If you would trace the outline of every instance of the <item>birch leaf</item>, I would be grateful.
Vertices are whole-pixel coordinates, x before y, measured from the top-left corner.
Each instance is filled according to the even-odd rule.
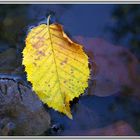
[[[47,24],[42,24],[38,26],[31,29],[27,36],[26,41],[26,46],[23,51],[23,62],[22,62],[25,67],[25,71],[27,72],[27,80],[32,83],[32,87],[35,92],[44,103],[56,110],[63,113],[72,119],[72,115],[70,109],[70,103],[75,97],[79,97],[84,91],[88,86],[88,81],[90,73],[88,65],[88,57],[83,50],[82,46],[71,41],[69,37],[65,34],[61,25],[56,23],[54,24],[49,24],[50,15],[48,18]]]

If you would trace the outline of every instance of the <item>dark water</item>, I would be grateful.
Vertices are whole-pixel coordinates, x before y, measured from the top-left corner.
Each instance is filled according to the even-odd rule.
[[[99,129],[112,124],[119,121],[124,121],[131,125],[131,127],[137,132],[138,136],[140,132],[140,122],[139,120],[140,116],[140,112],[139,108],[140,104],[139,100],[130,96],[128,97],[123,96],[119,93],[112,96],[106,97],[89,96],[83,97],[80,98],[77,104],[72,107],[73,120],[68,119],[67,117],[53,110],[49,111],[52,117],[53,123],[52,121],[53,127],[53,128],[49,134],[54,135],[89,135],[88,131],[92,130]],[[81,131],[86,133],[80,133]]]
[[[113,10],[119,5],[107,4],[55,4],[35,4],[33,5],[0,5],[0,9],[1,19],[0,17],[1,24],[5,27],[0,27],[3,28],[10,28],[8,29],[2,29],[5,30],[13,31],[13,34],[17,34],[22,33],[21,31],[27,31],[28,26],[33,26],[37,24],[45,18],[48,14],[49,13],[55,13],[56,20],[62,24],[64,25],[64,27],[65,31],[70,32],[70,36],[75,36],[79,35],[89,37],[99,37],[107,39],[111,42],[112,42],[111,35],[107,30],[109,26],[114,25],[115,28],[115,21],[113,16],[112,15]],[[20,27],[20,32],[16,33],[14,32],[19,30]],[[15,28],[11,29],[12,25]],[[8,39],[8,34],[6,36]],[[1,34],[1,38],[3,38],[2,36]],[[10,32],[9,35],[11,35]]]

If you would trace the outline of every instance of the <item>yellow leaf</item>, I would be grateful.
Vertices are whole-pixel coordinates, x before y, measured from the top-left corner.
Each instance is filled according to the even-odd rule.
[[[25,67],[25,71],[27,72],[27,80],[31,82],[33,89],[42,101],[54,109],[65,114],[70,118],[72,118],[69,102],[73,100],[75,97],[79,97],[84,91],[88,86],[88,81],[90,73],[88,66],[88,57],[83,50],[81,45],[75,43],[69,39],[67,35],[63,31],[63,27],[59,24],[49,24],[49,20],[50,16],[49,15],[47,24],[42,24],[38,26],[33,28],[28,34],[26,40],[26,46],[23,51],[23,62],[22,62]]]

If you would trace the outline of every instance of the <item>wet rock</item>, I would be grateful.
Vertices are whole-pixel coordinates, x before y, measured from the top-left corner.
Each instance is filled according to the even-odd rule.
[[[112,124],[105,127],[91,130],[80,131],[76,131],[71,134],[74,136],[137,136],[137,134],[133,129],[127,122],[123,121],[120,121],[116,122]],[[70,133],[65,131],[65,134],[63,135],[71,135]]]
[[[0,61],[1,59],[0,64],[0,75],[3,74],[14,74],[18,75],[22,77],[25,76],[24,68],[25,67],[21,65],[22,61],[19,55],[18,54],[17,50],[14,48],[10,48],[6,50],[1,53],[0,54]]]
[[[93,82],[90,86],[89,92],[92,94],[99,96],[108,96],[118,92],[121,91],[123,86],[133,87],[135,88],[136,83],[139,84],[140,84],[140,77],[137,71],[138,63],[139,65],[138,61],[135,56],[128,51],[129,50],[123,47],[113,45],[102,39],[94,38],[90,38],[76,37],[76,40],[84,46],[92,62],[95,61],[96,65],[96,76],[92,76],[92,79],[96,78],[96,86],[97,87],[93,86]]]
[[[12,48],[8,49],[2,53],[0,55],[0,73],[10,73],[15,70],[16,67],[18,66],[17,59],[16,49]]]
[[[10,48],[10,45],[9,44],[2,41],[0,41],[0,52],[1,54],[4,50],[5,51]]]
[[[26,80],[26,75],[25,70],[23,65],[21,66],[19,66],[12,71],[11,74],[19,75],[21,77],[25,80]]]
[[[31,88],[24,85],[23,83],[15,81],[15,80],[7,78],[0,78],[0,135],[17,135],[15,136],[22,135],[40,135],[50,127],[50,116],[48,112],[46,112],[42,105],[42,103],[38,98],[35,93],[31,90]]]

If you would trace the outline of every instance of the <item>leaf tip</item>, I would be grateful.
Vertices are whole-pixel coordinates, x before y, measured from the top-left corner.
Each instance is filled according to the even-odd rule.
[[[67,117],[72,120],[73,118],[72,114],[69,112],[65,115],[69,116]]]

